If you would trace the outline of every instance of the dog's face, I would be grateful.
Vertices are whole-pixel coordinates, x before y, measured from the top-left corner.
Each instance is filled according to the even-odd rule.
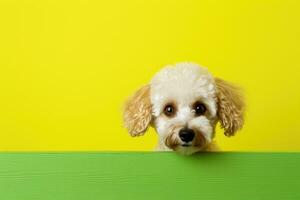
[[[217,121],[220,120],[222,126],[225,130],[225,134],[229,136],[234,134],[243,125],[243,105],[240,97],[234,87],[219,79],[214,79],[206,69],[190,63],[181,63],[174,66],[168,66],[156,74],[149,85],[145,86],[138,91],[136,93],[126,105],[124,115],[125,124],[133,137],[144,133],[149,125],[152,124],[156,130],[159,136],[159,146],[163,149],[170,149],[185,154],[189,154],[203,150],[210,144],[214,136],[214,132]]]
[[[154,126],[159,134],[160,142],[165,144],[169,148],[180,152],[189,154],[204,148],[206,144],[210,143],[213,137],[216,120],[216,99],[214,83],[213,79],[206,69],[194,65],[186,64],[182,64],[174,68],[170,67],[165,68],[154,77],[151,83],[151,93],[152,111]]]

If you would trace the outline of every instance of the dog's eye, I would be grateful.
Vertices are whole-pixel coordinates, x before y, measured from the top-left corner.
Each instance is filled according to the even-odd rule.
[[[195,113],[197,116],[202,115],[206,112],[206,107],[203,103],[199,102],[196,102],[193,107],[195,108],[193,108],[195,112]]]
[[[165,115],[170,117],[174,115],[175,113],[175,109],[173,105],[169,104],[167,105],[166,105],[164,109],[164,113]]]

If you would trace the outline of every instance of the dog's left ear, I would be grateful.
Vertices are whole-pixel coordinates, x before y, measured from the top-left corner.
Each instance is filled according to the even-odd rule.
[[[135,92],[135,93],[128,101],[125,105],[124,113],[123,116],[125,125],[132,137],[133,136],[139,136],[144,134],[148,127],[152,119],[152,109],[150,95],[150,87],[151,86],[147,85]]]
[[[236,132],[237,131],[242,128],[244,121],[244,108],[245,106],[243,97],[241,93],[240,89],[229,83],[221,79],[215,77],[215,81],[217,93],[217,104],[218,108],[217,114],[221,124],[221,126],[224,130],[224,134],[227,136],[233,136]]]

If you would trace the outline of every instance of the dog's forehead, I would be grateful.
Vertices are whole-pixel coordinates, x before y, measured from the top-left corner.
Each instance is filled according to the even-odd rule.
[[[168,66],[164,68],[156,74],[153,78],[151,82],[151,95],[154,98],[158,98],[164,96],[168,97],[172,96],[176,97],[183,96],[189,96],[191,97],[201,95],[208,95],[214,92],[214,82],[213,78],[206,68],[200,67],[199,65],[190,63],[180,63],[173,66]]]
[[[190,63],[180,63],[173,66],[167,66],[157,73],[153,78],[151,82],[151,99],[152,103],[157,104],[162,104],[164,100],[173,99],[180,102],[178,103],[191,101],[198,97],[205,98],[213,98],[215,94],[214,80],[212,76],[207,69],[196,64]]]

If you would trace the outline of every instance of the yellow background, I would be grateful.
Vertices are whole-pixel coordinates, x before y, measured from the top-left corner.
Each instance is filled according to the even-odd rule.
[[[256,151],[300,151],[300,95],[299,91],[300,67],[300,25],[300,1],[284,0],[280,1],[262,0],[242,1],[155,0],[144,1],[136,0],[111,0],[107,1],[69,0],[53,0],[49,1],[29,0],[25,1],[1,0],[0,7],[0,151],[95,150],[152,150],[156,142],[156,134],[152,129],[143,137],[131,138],[122,126],[121,111],[124,100],[142,85],[147,83],[160,68],[167,64],[184,61],[193,61],[208,67],[213,74],[241,85],[245,91],[248,105],[246,122],[243,130],[235,138],[226,138],[218,129],[217,140],[223,150]]]

